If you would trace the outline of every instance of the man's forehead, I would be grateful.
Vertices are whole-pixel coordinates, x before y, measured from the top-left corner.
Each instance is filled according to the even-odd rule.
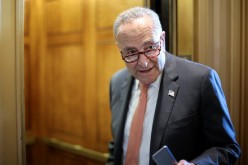
[[[117,36],[117,43],[122,45],[123,43],[124,45],[129,44],[135,43],[144,44],[154,42],[157,40],[156,33],[153,27],[146,27],[148,28],[137,29],[139,28],[132,30],[124,30],[120,32]]]
[[[142,33],[142,31],[146,31],[153,27],[153,22],[150,17],[149,17],[145,15],[145,16],[138,18],[135,19],[129,22],[127,22],[119,26],[118,30],[119,32],[117,33],[129,32],[138,33]]]
[[[117,36],[117,42],[129,41],[127,42],[136,41],[147,40],[149,38],[154,38],[155,34],[155,28],[151,26],[149,27],[139,27],[131,26],[133,27],[125,26],[127,27],[122,27],[119,32]]]
[[[154,32],[154,28],[152,27],[134,27],[133,25],[133,27],[126,25],[126,26],[121,28],[117,36],[117,38],[121,38],[134,37],[141,37],[145,35],[153,34]]]

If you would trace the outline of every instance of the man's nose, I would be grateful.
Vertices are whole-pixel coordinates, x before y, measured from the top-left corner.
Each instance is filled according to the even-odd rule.
[[[138,64],[145,68],[148,66],[149,59],[142,53],[141,55],[140,53],[140,56],[138,60]]]

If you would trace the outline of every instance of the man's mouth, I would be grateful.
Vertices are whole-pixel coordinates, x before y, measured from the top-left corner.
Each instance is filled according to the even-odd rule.
[[[153,69],[151,67],[150,69],[142,70],[139,71],[142,73],[147,73]]]

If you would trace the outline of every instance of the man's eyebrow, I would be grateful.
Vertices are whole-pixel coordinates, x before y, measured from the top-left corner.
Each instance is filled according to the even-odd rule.
[[[143,48],[144,47],[149,44],[153,44],[156,42],[153,40],[147,40],[149,41],[145,41],[143,44]],[[127,47],[122,50],[124,51],[137,50],[139,50],[135,47]]]
[[[148,44],[152,44],[156,43],[155,40],[151,40],[144,42],[143,46],[147,45]]]
[[[123,49],[125,50],[123,51],[136,50],[138,49],[134,47],[127,47]]]

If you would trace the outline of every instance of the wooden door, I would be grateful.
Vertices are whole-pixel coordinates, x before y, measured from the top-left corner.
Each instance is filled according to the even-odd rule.
[[[112,74],[116,71],[124,66],[114,41],[112,34],[112,25],[117,14],[123,10],[132,6],[144,6],[144,1],[140,0],[133,1],[127,0],[123,1],[115,0],[108,1],[100,0],[25,0],[25,94],[26,116],[27,148],[27,164],[103,164],[107,156],[107,143],[111,140],[109,98],[109,82]]]

